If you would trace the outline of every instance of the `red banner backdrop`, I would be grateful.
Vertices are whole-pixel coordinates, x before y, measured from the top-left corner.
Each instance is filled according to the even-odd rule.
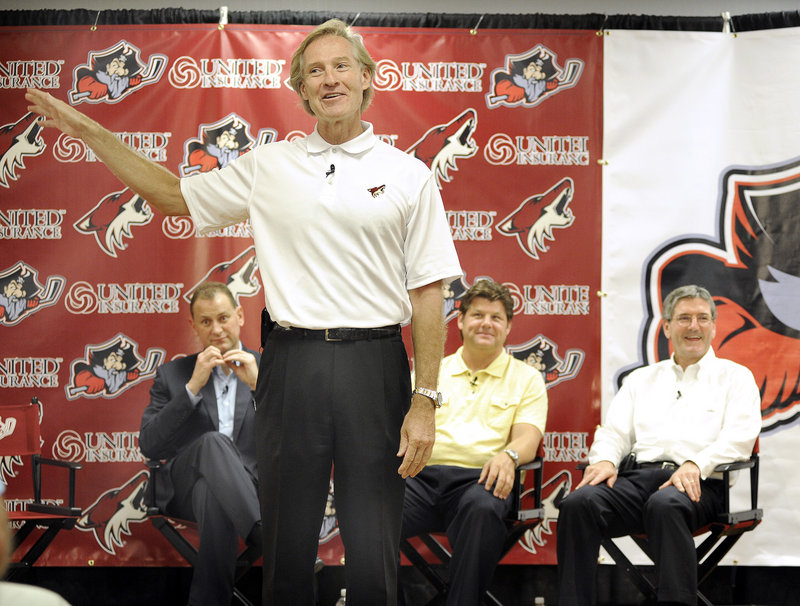
[[[82,462],[76,500],[87,512],[74,531],[61,534],[39,562],[46,565],[181,565],[181,560],[146,520],[139,498],[148,476],[138,449],[138,428],[156,366],[198,349],[189,326],[187,300],[195,286],[206,279],[228,281],[246,312],[243,342],[258,346],[258,318],[264,300],[247,223],[200,237],[189,218],[164,218],[121,184],[82,143],[51,129],[41,130],[27,112],[23,88],[34,85],[71,102],[144,154],[184,176],[221,167],[257,145],[310,133],[314,124],[287,83],[289,58],[308,26],[106,26],[95,31],[71,27],[0,28],[0,252],[0,407],[38,397],[43,404],[42,434],[45,454]],[[589,434],[599,421],[600,277],[601,192],[600,187],[602,38],[587,31],[360,29],[377,64],[375,101],[365,115],[383,139],[425,161],[436,174],[465,275],[452,285],[445,312],[449,323],[447,354],[457,349],[454,303],[476,278],[487,275],[510,286],[517,303],[508,351],[543,370],[550,398],[545,470],[547,519],[505,558],[507,563],[555,563],[555,494],[571,485],[575,461],[585,456]],[[7,458],[1,468],[9,508],[22,508],[30,498],[30,470]],[[331,565],[342,559],[333,503],[321,533],[320,555]]]

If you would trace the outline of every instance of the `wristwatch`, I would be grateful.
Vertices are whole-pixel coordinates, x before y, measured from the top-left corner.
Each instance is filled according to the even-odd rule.
[[[419,394],[428,398],[432,400],[436,408],[440,408],[442,405],[442,396],[440,392],[425,388],[418,387],[413,390],[412,395]]]
[[[519,464],[519,456],[518,452],[513,449],[509,448],[503,450],[503,452],[507,454],[513,461],[516,468]]]

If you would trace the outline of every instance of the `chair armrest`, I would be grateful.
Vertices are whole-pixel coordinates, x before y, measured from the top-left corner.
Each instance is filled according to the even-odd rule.
[[[155,472],[163,466],[163,462],[161,460],[153,459],[146,459],[145,462],[150,471],[143,497],[144,504],[147,508],[148,515],[158,515],[162,513],[156,502],[156,478],[157,474]]]
[[[714,472],[721,473],[737,470],[751,468],[755,465],[755,461],[752,458],[744,460],[729,462],[717,465],[714,469]]]
[[[543,459],[540,455],[533,459],[533,460],[518,467],[515,473],[515,479],[513,491],[514,497],[514,502],[512,508],[512,517],[520,521],[539,519],[543,516],[542,499]],[[534,475],[533,492],[533,507],[523,508],[522,503],[522,497],[524,490],[525,476],[527,471],[532,471]]]
[[[37,511],[41,513],[54,513],[73,516],[81,515],[82,509],[75,506],[75,495],[76,471],[82,469],[82,464],[77,462],[46,458],[34,453],[32,457],[32,474],[34,494],[33,502],[26,507],[29,511]],[[68,492],[67,507],[59,507],[42,503],[42,465],[66,469],[68,476]]]
[[[43,464],[60,467],[64,467],[76,470],[82,469],[82,464],[78,462],[69,461],[46,458],[39,456],[38,461]]]

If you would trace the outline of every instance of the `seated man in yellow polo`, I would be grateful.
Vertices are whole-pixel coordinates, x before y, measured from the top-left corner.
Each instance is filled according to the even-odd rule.
[[[533,460],[545,430],[547,411],[547,396],[545,383],[539,371],[509,355],[504,348],[511,327],[513,301],[507,288],[493,281],[479,280],[462,297],[457,321],[463,344],[456,353],[445,358],[440,367],[439,382],[441,407],[436,411],[436,435],[432,455],[426,467],[417,476],[406,479],[402,534],[405,538],[428,532],[445,532],[453,550],[449,571],[448,605],[476,606],[489,586],[501,553],[506,532],[505,519],[512,505],[512,491],[516,466]]]

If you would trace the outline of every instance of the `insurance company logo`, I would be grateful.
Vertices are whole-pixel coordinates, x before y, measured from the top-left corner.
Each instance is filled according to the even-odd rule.
[[[18,89],[35,88],[44,90],[61,88],[60,76],[64,63],[64,59],[22,60],[9,59],[4,61],[0,59],[0,89]]]
[[[0,388],[43,389],[59,388],[59,374],[63,361],[62,357],[6,357],[0,363]]]
[[[101,283],[93,284],[83,281],[76,281],[69,288],[64,300],[64,305],[69,312],[75,314],[171,314],[178,313],[183,283],[142,283],[138,282],[121,284],[117,283]]]
[[[103,463],[140,462],[144,460],[138,447],[138,432],[125,431],[103,432],[79,432],[69,429],[59,433],[52,447],[52,453],[55,458],[77,462]]]
[[[376,91],[406,91],[440,93],[446,92],[471,93],[482,93],[482,79],[486,64],[471,62],[404,62],[398,63],[392,60],[385,59],[377,62],[373,85]]]
[[[252,239],[254,234],[251,225],[250,218],[244,221],[239,223],[202,234],[198,232],[193,220],[188,216],[165,216],[162,221],[162,231],[167,238],[172,239],[207,238],[239,238]]]
[[[281,87],[283,67],[286,63],[285,59],[243,58],[197,58],[190,56],[181,56],[174,61],[168,73],[168,80],[173,87],[178,89],[207,88],[250,89],[277,89]]]
[[[61,239],[62,235],[61,225],[67,209],[25,208],[0,210],[0,240],[52,240]]]
[[[490,164],[498,166],[516,165],[521,166],[588,166],[590,162],[590,153],[588,149],[589,137],[585,136],[565,135],[549,135],[545,136],[523,135],[514,136],[503,133],[494,133],[484,148],[484,158]]]
[[[134,131],[130,132],[115,132],[115,136],[124,143],[152,161],[162,163],[167,161],[167,147],[172,134],[168,131]],[[57,161],[62,163],[93,162],[99,162],[99,160],[91,149],[83,141],[61,133],[53,147],[53,155]]]

